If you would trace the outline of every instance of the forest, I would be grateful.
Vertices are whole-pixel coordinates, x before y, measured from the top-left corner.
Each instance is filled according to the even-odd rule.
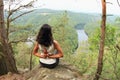
[[[3,29],[0,25],[0,75],[6,74],[8,72],[7,69],[8,69],[13,72],[17,73],[17,69],[28,70],[33,68],[37,65],[39,64],[38,61],[39,60],[37,57],[33,56],[32,55],[33,48],[35,43],[36,37],[41,26],[46,23],[50,24],[52,26],[53,34],[54,39],[58,41],[63,50],[64,55],[63,60],[75,66],[79,70],[78,72],[83,76],[87,76],[87,80],[96,80],[98,79],[94,79],[96,73],[98,62],[99,50],[100,46],[101,26],[101,20],[102,14],[94,13],[80,13],[63,10],[59,10],[41,9],[36,9],[32,11],[31,12],[17,18],[15,17],[21,15],[21,13],[25,13],[25,11],[18,11],[14,13],[11,15],[9,11],[4,11],[4,13],[5,29]],[[120,28],[120,15],[115,15],[107,14],[106,17],[106,25],[105,40],[104,49],[103,64],[102,73],[99,75],[100,79],[98,80],[120,80]],[[78,41],[78,36],[76,30],[84,30],[88,37],[88,40],[80,43]],[[4,31],[6,28],[6,37],[4,37],[7,41],[7,43],[2,39],[1,35],[5,36]],[[11,61],[6,65],[5,63],[10,60],[11,56],[14,56],[13,62]],[[11,67],[5,67],[8,66],[13,65],[16,64],[16,68],[15,66],[13,70]],[[9,55],[9,57],[4,57],[4,47],[6,52],[5,56],[6,55]],[[8,46],[3,47],[3,42],[5,46],[6,44],[10,45]],[[1,12],[0,15],[2,14]],[[80,45],[82,46],[77,46]]]

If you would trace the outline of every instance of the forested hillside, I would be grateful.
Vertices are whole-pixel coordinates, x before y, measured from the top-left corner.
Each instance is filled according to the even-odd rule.
[[[50,21],[51,17],[56,17],[56,18],[61,16],[62,15],[64,11],[61,10],[61,11],[46,9],[37,9],[32,12],[21,17],[14,22],[14,24],[21,25],[26,25],[31,24],[35,26],[38,26],[42,24],[47,23]],[[78,13],[67,11],[67,15],[69,16],[69,20],[73,22],[71,24],[75,26],[75,27],[79,29],[80,27],[80,29],[84,27],[84,25],[88,24],[89,23],[99,22],[101,18],[101,14],[95,13]],[[114,21],[117,17],[116,15],[108,15],[107,18],[107,22],[113,23]],[[22,12],[19,12],[15,14],[14,15],[13,17],[21,13]],[[6,13],[5,18],[7,15]]]
[[[32,22],[32,25],[38,26],[44,23],[48,23],[50,18],[52,17],[56,17],[56,18],[61,16],[64,12],[65,11],[60,11],[45,9],[37,9],[32,12],[21,17],[14,22],[14,24],[18,24],[22,25],[31,24]],[[72,25],[73,23],[74,25],[79,24],[85,24],[89,22],[92,22],[100,20],[101,17],[100,14],[96,14],[84,13],[76,13],[68,11],[67,12],[68,17],[69,15],[69,20],[73,21]],[[15,14],[14,15],[13,17],[19,14],[20,13],[22,12],[19,12]],[[7,14],[6,15],[7,17]]]

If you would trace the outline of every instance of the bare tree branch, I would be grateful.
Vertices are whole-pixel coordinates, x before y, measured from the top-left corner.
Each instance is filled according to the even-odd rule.
[[[22,8],[25,8],[32,7],[32,5],[34,1],[29,2],[28,4],[19,6],[18,8],[11,10],[10,6],[12,5],[9,5],[9,8],[7,20],[7,27],[6,32],[7,30],[7,37],[9,35],[9,31],[10,23],[11,22],[25,14],[32,12],[33,11],[30,11],[23,13],[16,17],[12,19],[9,18],[13,15],[13,13],[18,11]]]
[[[120,47],[117,43],[116,47],[120,52]]]
[[[14,3],[16,8],[22,1],[23,0],[19,0],[19,2],[18,3]]]
[[[15,9],[13,9],[11,10],[9,9],[8,19],[15,12],[21,9],[22,8],[34,7],[32,5],[34,1],[29,2],[28,4],[25,5],[22,5]],[[9,8],[10,8],[10,7]]]
[[[105,3],[112,4],[114,3],[108,2]]]
[[[120,8],[120,5],[119,0],[117,0],[117,2]]]
[[[11,22],[24,15],[34,11],[35,10],[30,10],[32,11],[25,12],[12,19],[9,21]]]
[[[10,29],[9,34],[13,32],[16,32],[18,30],[11,30]]]
[[[28,40],[26,39],[20,39],[22,40],[10,41],[9,44],[14,43],[22,42],[26,42]]]

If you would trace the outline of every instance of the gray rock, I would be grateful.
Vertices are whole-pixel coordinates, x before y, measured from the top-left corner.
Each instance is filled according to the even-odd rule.
[[[51,69],[40,67],[40,65],[36,66],[34,69],[29,72],[23,75],[26,77],[26,80],[83,80],[81,78],[81,74],[80,73],[76,67],[69,64],[63,61],[59,62],[61,63],[56,67],[57,68]]]

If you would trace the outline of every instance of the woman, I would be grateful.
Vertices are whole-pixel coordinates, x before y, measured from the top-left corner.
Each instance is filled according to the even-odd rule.
[[[48,68],[51,68],[49,69],[54,68],[57,66],[59,62],[59,58],[62,57],[63,57],[63,53],[61,48],[59,44],[56,40],[53,39],[52,33],[51,26],[47,24],[44,24],[40,29],[39,33],[38,33],[35,46],[33,52],[34,55],[40,58],[40,62],[41,66]]]

